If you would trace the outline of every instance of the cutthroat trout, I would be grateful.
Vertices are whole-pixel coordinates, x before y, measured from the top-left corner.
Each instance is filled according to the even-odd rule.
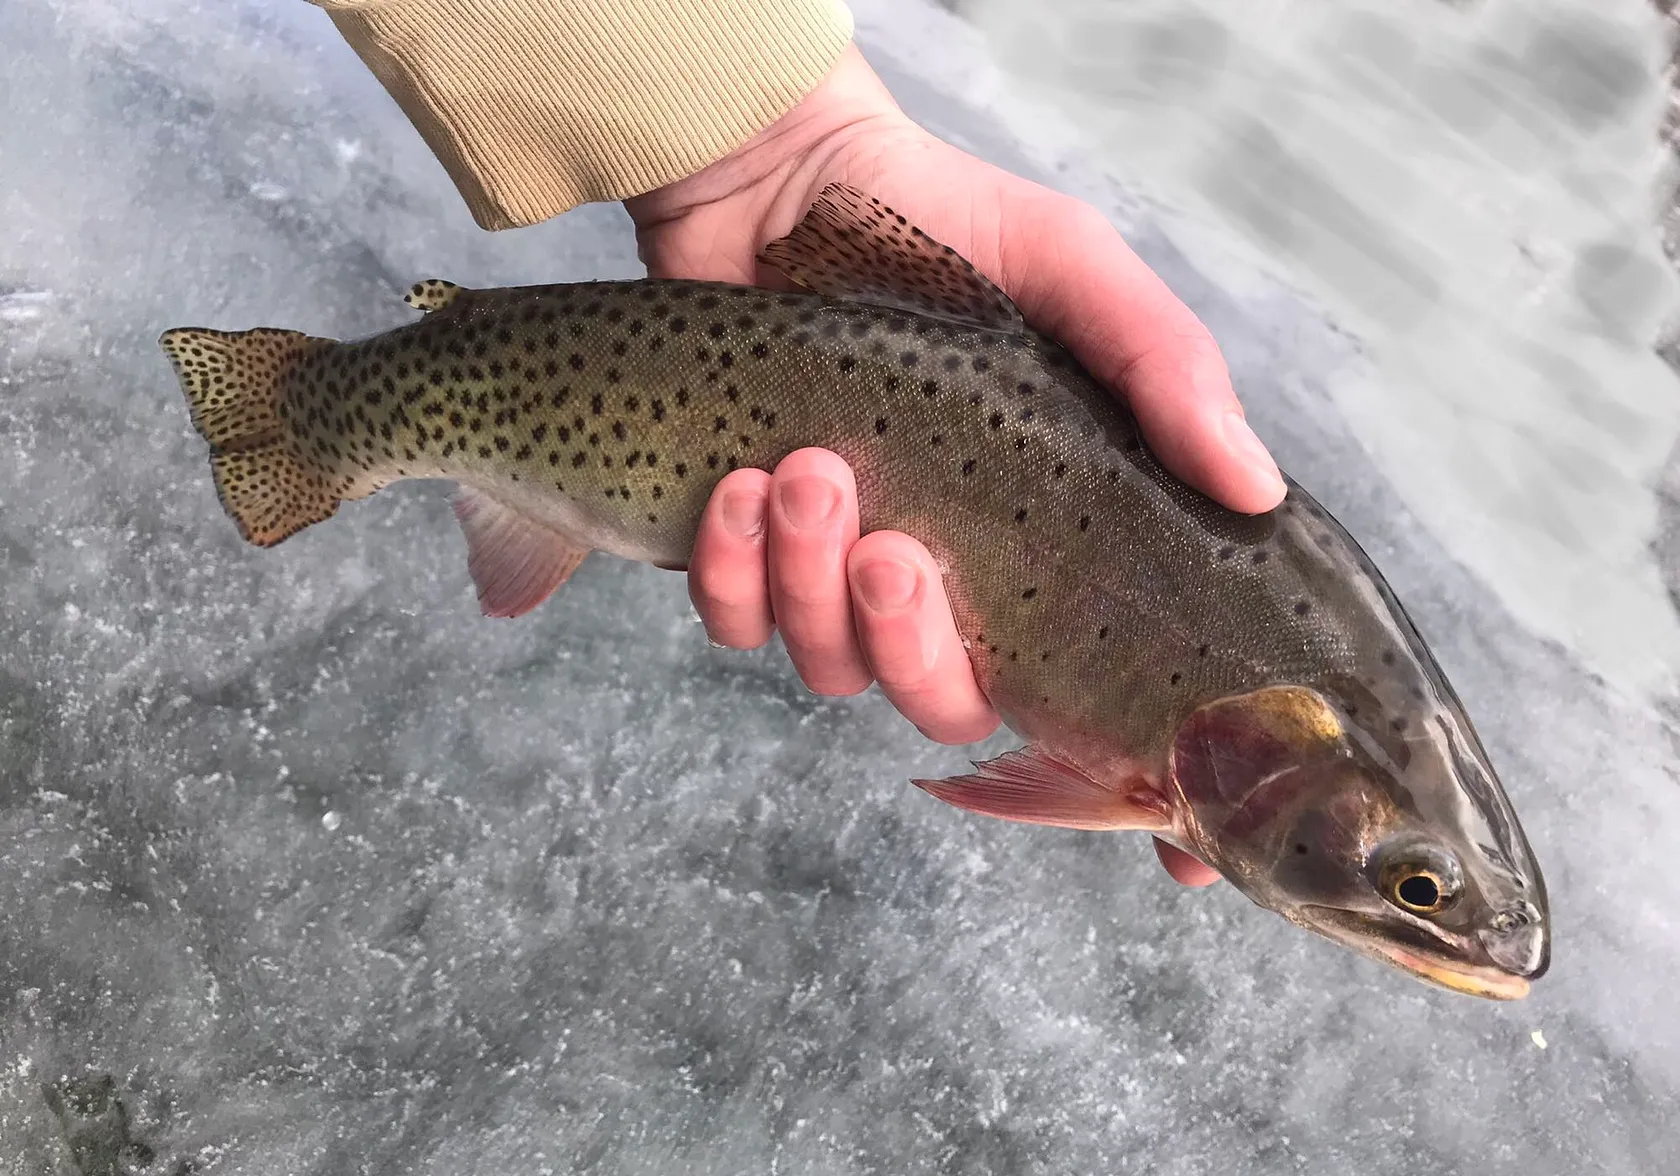
[[[711,490],[732,468],[767,468],[800,447],[828,447],[855,469],[864,531],[891,528],[916,536],[947,570],[945,586],[981,688],[1026,745],[961,776],[916,784],[957,807],[1006,819],[1083,829],[1150,831],[1207,862],[1256,903],[1308,929],[1461,993],[1519,998],[1549,964],[1548,912],[1541,871],[1464,708],[1381,575],[1346,531],[1297,484],[1274,512],[1248,517],[1224,509],[1170,476],[1144,444],[1132,415],[1057,343],[1027,326],[1011,301],[971,266],[874,198],[836,184],[762,257],[802,287],[793,293],[694,281],[643,280],[478,290],[427,280],[406,295],[424,319],[362,341],[338,342],[284,330],[173,329],[161,337],[205,440],[220,501],[249,542],[268,547],[399,478],[450,478],[461,486],[454,502],[484,612],[521,615],[557,589],[591,550],[681,568]]]

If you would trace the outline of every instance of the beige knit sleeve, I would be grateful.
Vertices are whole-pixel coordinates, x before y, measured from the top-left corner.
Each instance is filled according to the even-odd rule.
[[[797,104],[837,62],[852,36],[852,16],[841,0],[311,0],[327,10],[341,33],[396,100],[446,168],[481,226],[492,230],[535,223],[587,202],[624,199],[684,177],[729,153]]]

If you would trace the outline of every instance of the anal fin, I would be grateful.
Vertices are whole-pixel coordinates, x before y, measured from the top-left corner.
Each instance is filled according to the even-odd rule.
[[[975,765],[976,773],[943,779],[911,781],[929,794],[965,810],[1012,821],[1085,830],[1167,830],[1171,822],[1165,799],[1139,780],[1137,788],[1118,788],[1099,782],[1081,770],[1036,748],[1027,747]]]
[[[454,511],[467,543],[469,571],[476,587],[482,613],[491,617],[516,617],[532,610],[560,587],[589,554],[589,549],[539,523],[483,491],[463,486],[453,498]]]

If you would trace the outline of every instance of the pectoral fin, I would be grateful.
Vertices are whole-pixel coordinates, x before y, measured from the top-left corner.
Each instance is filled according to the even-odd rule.
[[[1030,746],[976,765],[976,773],[937,780],[913,780],[914,784],[937,798],[969,811],[1018,822],[1088,830],[1167,830],[1171,825],[1166,799],[1141,779],[1114,786],[1097,781],[1078,768]]]

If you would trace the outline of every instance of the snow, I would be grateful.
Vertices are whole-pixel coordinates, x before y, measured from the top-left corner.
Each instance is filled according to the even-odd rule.
[[[1540,623],[1496,565],[1465,558],[1463,532],[1370,441],[1380,398],[1350,408],[1348,389],[1395,378],[1305,294],[1251,262],[1213,225],[1173,216],[1119,184],[1054,102],[1042,104],[984,61],[981,37],[934,8],[857,4],[866,49],[915,116],[987,157],[1098,202],[1217,333],[1263,435],[1383,564],[1474,714],[1547,870],[1556,921],[1555,966],[1527,1002],[1499,1006],[1433,990],[1295,930],[1224,888],[1185,892],[1164,878],[1145,840],[989,823],[935,803],[904,782],[961,766],[963,753],[928,745],[876,695],[830,702],[807,695],[777,650],[747,656],[708,647],[676,576],[595,557],[553,601],[518,623],[480,619],[442,486],[399,486],[268,553],[243,546],[220,512],[156,335],[170,325],[279,325],[347,337],[409,320],[399,292],[423,275],[484,284],[638,274],[625,217],[592,207],[528,231],[481,234],[407,122],[316,10],[300,3],[57,0],[0,9],[0,859],[0,1172],[1000,1173],[1661,1172],[1680,1090],[1679,887],[1668,860],[1680,838],[1679,739],[1666,697],[1592,641]],[[1406,452],[1445,478],[1450,461],[1421,444]],[[1499,509],[1460,481],[1469,510]]]

